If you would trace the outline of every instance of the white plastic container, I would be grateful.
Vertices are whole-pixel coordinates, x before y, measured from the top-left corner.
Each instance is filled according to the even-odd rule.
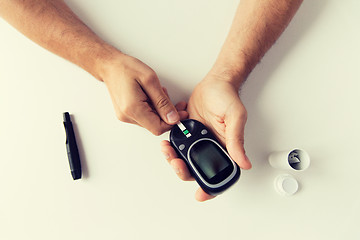
[[[271,166],[275,168],[286,170],[304,171],[305,170],[310,166],[310,158],[308,154],[305,150],[299,149],[291,149],[293,150],[286,151],[272,152],[269,156],[268,160]]]

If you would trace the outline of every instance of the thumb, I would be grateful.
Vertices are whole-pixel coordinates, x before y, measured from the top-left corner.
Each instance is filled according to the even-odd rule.
[[[147,84],[142,86],[144,90],[150,99],[154,108],[164,122],[171,125],[177,123],[180,119],[179,115],[175,107],[170,100],[170,99],[167,94],[162,87],[157,77],[155,75],[151,81],[147,81]]]
[[[244,147],[244,130],[247,117],[246,109],[240,102],[236,107],[232,108],[231,114],[228,114],[225,119],[226,129],[226,147],[230,155],[235,162],[243,169],[250,169],[252,166],[249,159],[246,155]]]

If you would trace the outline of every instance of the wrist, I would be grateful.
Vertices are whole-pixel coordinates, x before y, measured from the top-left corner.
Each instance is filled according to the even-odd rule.
[[[113,63],[122,57],[124,54],[120,51],[114,47],[105,43],[99,46],[97,50],[93,52],[92,56],[89,56],[92,63],[89,64],[90,67],[88,71],[89,72],[96,78],[101,81],[104,81],[109,70]]]
[[[240,88],[245,81],[248,76],[250,72],[247,68],[246,64],[242,64],[238,62],[232,61],[228,59],[222,60],[224,59],[218,58],[217,60],[211,69],[209,73],[211,75],[215,75],[217,80],[218,79],[224,81],[226,81],[233,85],[236,89],[240,89]]]

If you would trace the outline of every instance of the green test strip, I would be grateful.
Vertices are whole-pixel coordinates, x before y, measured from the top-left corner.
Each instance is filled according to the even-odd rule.
[[[186,137],[188,138],[192,135],[191,134],[181,122],[178,122],[177,125]]]

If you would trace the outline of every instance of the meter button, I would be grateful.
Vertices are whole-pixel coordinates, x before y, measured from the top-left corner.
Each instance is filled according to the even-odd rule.
[[[179,148],[181,151],[185,149],[185,145],[183,144],[182,143],[179,147]]]
[[[208,133],[209,132],[205,129],[204,128],[201,132],[202,135],[204,135]]]

